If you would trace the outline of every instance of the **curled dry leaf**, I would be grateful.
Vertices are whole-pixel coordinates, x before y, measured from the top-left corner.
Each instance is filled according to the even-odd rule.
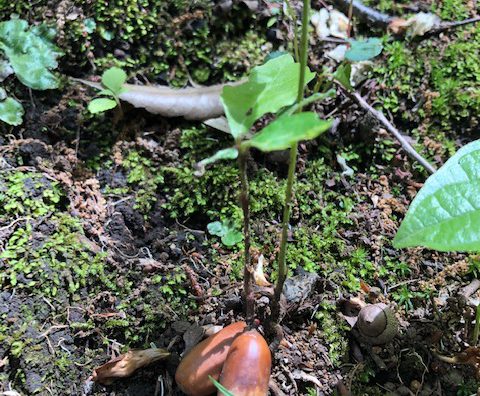
[[[138,108],[145,108],[149,113],[157,114],[167,117],[183,117],[190,120],[205,120],[218,117],[224,114],[223,106],[220,101],[220,95],[225,85],[234,85],[232,84],[222,84],[205,87],[198,87],[179,89],[175,89],[163,86],[147,86],[128,84],[124,84],[125,91],[119,95],[120,99],[129,103]],[[89,86],[100,90],[103,88],[101,84],[81,79],[73,79]]]
[[[112,383],[114,378],[118,378],[127,377],[133,374],[137,369],[163,359],[167,358],[170,354],[167,350],[159,348],[151,348],[144,350],[131,350],[126,353],[115,358],[101,366],[94,369],[92,377],[93,381],[104,384],[108,384]]]
[[[391,32],[395,34],[402,34],[407,33],[410,37],[420,36],[424,35],[433,29],[439,26],[441,21],[439,17],[436,14],[420,12],[408,19],[398,18],[393,18],[388,27]]]
[[[258,258],[257,264],[255,267],[253,275],[255,282],[256,285],[266,287],[271,286],[271,283],[266,279],[263,268],[265,260],[263,254],[261,254]]]

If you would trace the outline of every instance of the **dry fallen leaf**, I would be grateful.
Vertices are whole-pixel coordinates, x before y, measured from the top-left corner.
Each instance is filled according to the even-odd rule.
[[[253,275],[255,282],[256,285],[266,287],[271,286],[271,284],[266,278],[263,269],[264,264],[265,260],[263,255],[261,254],[258,258],[257,265],[256,265],[254,270]]]
[[[144,350],[131,350],[126,353],[115,358],[101,366],[94,369],[92,377],[92,380],[106,385],[112,383],[114,378],[118,378],[127,377],[133,374],[137,369],[163,359],[167,358],[170,354],[167,350],[159,348],[152,348]]]
[[[220,95],[225,85],[235,85],[233,84],[222,84],[205,87],[198,87],[179,89],[175,89],[163,86],[147,86],[128,84],[123,84],[126,91],[119,96],[121,100],[128,102],[137,108],[144,108],[149,112],[155,114],[159,114],[166,117],[183,117],[190,120],[205,120],[218,117],[224,114],[223,107],[220,101]],[[74,80],[99,90],[103,88],[101,84],[82,79],[74,79]]]
[[[402,18],[394,18],[389,24],[388,28],[392,33],[397,34],[402,34],[406,33],[412,37],[419,36],[423,36],[431,30],[439,26],[441,21],[439,17],[431,13],[427,13],[421,12],[417,14],[406,20]]]

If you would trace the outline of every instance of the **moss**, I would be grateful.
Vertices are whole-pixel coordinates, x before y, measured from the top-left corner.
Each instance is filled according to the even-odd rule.
[[[455,21],[464,19],[468,18],[469,10],[467,6],[467,2],[463,0],[433,0],[431,7],[432,12],[436,13],[441,19],[446,20],[451,20]]]
[[[239,188],[239,184],[238,171],[234,164],[217,164],[206,172],[202,177],[195,176],[193,167],[189,165],[179,168],[169,168],[165,169],[165,178],[170,180],[169,186],[166,189],[168,196],[168,201],[164,206],[172,218],[186,218],[194,216],[206,218],[210,220],[226,219],[230,218],[239,220],[242,216],[237,204],[237,199]]]
[[[265,52],[260,50],[265,41],[253,32],[256,26],[255,15],[242,5],[235,2],[230,12],[236,18],[226,18],[212,0],[183,1],[177,0],[138,0],[94,1],[84,0],[75,2],[74,6],[67,2],[42,0],[35,3],[35,13],[31,13],[31,6],[27,0],[16,2],[0,1],[0,15],[16,13],[32,22],[38,22],[35,18],[42,15],[45,21],[58,28],[58,43],[67,55],[61,60],[61,70],[69,74],[78,74],[79,68],[87,69],[92,64],[99,68],[98,72],[114,64],[134,73],[140,73],[152,80],[168,81],[180,87],[188,81],[189,73],[198,83],[236,78],[244,73],[251,64],[257,64],[263,59]]]
[[[439,155],[444,158],[451,154],[455,146],[454,142],[457,136],[466,133],[473,133],[479,124],[480,102],[480,68],[478,61],[480,54],[480,27],[469,27],[455,31],[447,43],[440,42],[436,39],[423,41],[415,46],[399,41],[386,44],[384,51],[384,62],[376,67],[375,74],[381,85],[381,89],[378,95],[384,109],[391,112],[408,125],[415,124],[420,127],[413,133],[419,140],[419,150],[432,160]],[[436,150],[432,149],[431,141],[438,143],[440,147]]]
[[[391,0],[362,0],[363,3],[380,11],[395,14],[395,15],[404,13],[402,5],[411,3],[407,0],[395,1]]]
[[[93,278],[98,277],[106,283],[111,284],[104,274],[103,267],[104,254],[93,254],[78,241],[81,234],[81,226],[78,220],[67,215],[60,214],[53,218],[53,223],[56,228],[54,232],[49,235],[37,235],[34,243],[32,237],[34,230],[30,223],[14,232],[6,244],[5,249],[0,255],[2,271],[0,275],[0,283],[3,288],[12,287],[28,289],[46,296],[56,296],[59,289],[66,290],[73,295],[80,287],[84,287]]]
[[[337,314],[335,305],[323,301],[320,305],[315,317],[319,324],[319,329],[325,342],[323,344],[328,345],[329,357],[333,365],[338,367],[341,363],[343,358],[346,356],[348,349],[348,337],[347,335],[350,330],[343,319]]]
[[[131,150],[123,162],[123,166],[127,171],[127,182],[132,190],[135,192],[135,205],[134,207],[144,214],[148,214],[157,200],[157,188],[165,181],[161,171],[155,167],[151,159],[148,158],[137,151]]]
[[[64,195],[59,186],[58,182],[49,180],[44,176],[38,173],[28,172],[11,172],[0,174],[0,222],[6,222],[8,217],[23,217],[21,216],[36,218],[53,213],[59,206],[61,200]]]

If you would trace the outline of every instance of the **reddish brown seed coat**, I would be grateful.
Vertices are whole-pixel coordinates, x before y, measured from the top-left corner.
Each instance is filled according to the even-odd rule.
[[[266,396],[268,392],[269,382],[271,367],[271,353],[265,340],[256,330],[250,330],[237,337],[231,346],[222,370],[219,382],[236,396]],[[218,391],[217,396],[223,396],[223,392]]]
[[[246,326],[246,322],[235,322],[201,342],[189,351],[179,364],[175,376],[176,383],[185,394],[192,396],[206,396],[215,392],[216,388],[209,378],[209,375],[218,380],[230,347],[237,336],[242,333]]]

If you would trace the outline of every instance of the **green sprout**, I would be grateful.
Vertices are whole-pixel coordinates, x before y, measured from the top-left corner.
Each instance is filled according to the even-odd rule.
[[[104,96],[92,100],[88,105],[88,110],[93,114],[101,113],[117,107],[121,110],[120,98],[119,98],[122,93],[126,92],[126,90],[123,86],[127,79],[126,73],[121,68],[113,67],[104,72],[101,80],[102,88],[98,93],[99,96]]]

